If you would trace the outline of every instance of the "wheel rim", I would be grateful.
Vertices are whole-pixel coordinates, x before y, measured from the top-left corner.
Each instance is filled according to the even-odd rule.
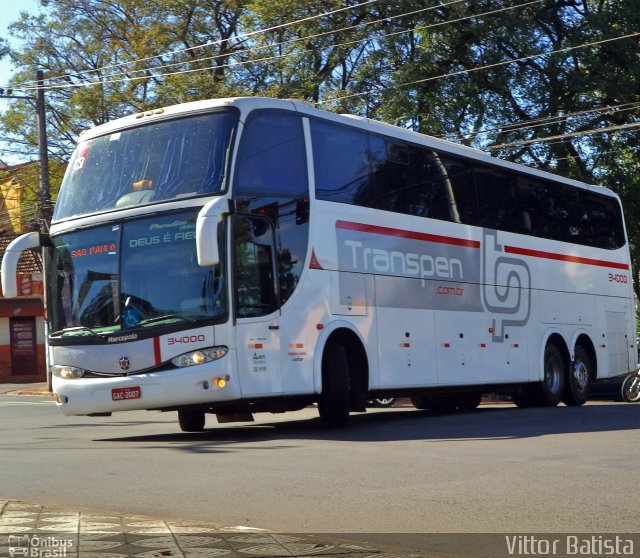
[[[545,373],[546,377],[545,379],[549,392],[556,394],[560,392],[562,381],[562,367],[560,362],[557,357],[553,356],[547,360]]]
[[[573,379],[575,387],[581,392],[584,392],[587,388],[589,384],[589,380],[590,376],[588,367],[581,359],[575,362],[573,369]]]

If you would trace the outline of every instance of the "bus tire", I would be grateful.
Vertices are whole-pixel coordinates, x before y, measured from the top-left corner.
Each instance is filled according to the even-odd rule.
[[[552,407],[558,405],[564,396],[566,375],[564,359],[561,352],[555,344],[549,342],[545,349],[543,363],[543,380],[536,386],[537,390],[535,400],[536,406]]]
[[[411,397],[411,402],[417,409],[424,410],[431,410],[441,412],[451,412],[456,410],[456,400],[454,395],[450,394],[433,394],[431,395],[424,395]]]
[[[623,382],[621,390],[622,397],[625,402],[635,403],[640,401],[640,374],[637,372],[627,376]]]
[[[426,410],[430,409],[427,398],[426,396],[413,396],[409,398],[411,402],[414,407],[419,410]]]
[[[563,402],[568,406],[580,406],[586,403],[589,397],[590,391],[591,379],[593,376],[593,368],[592,361],[588,352],[584,347],[578,345],[575,349],[574,359],[571,363],[567,375],[565,385],[565,392],[563,398]]]
[[[178,418],[180,427],[183,432],[200,432],[204,430],[205,422],[205,412],[195,409],[182,409],[178,411]]]
[[[457,409],[464,412],[473,411],[479,406],[483,396],[483,392],[469,392],[457,395]]]
[[[532,392],[532,388],[537,386],[526,385],[520,387],[519,390],[511,395],[512,402],[519,408],[530,408],[535,406],[535,396]]]
[[[318,401],[318,408],[321,422],[323,426],[331,428],[345,427],[348,422],[350,407],[350,380],[348,360],[344,346],[340,344],[334,344],[325,350],[322,361],[322,392]]]

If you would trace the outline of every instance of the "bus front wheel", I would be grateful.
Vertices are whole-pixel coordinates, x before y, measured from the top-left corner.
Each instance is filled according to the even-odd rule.
[[[322,392],[318,401],[318,408],[321,422],[323,426],[335,428],[344,426],[348,423],[350,407],[350,387],[349,366],[346,351],[343,345],[335,344],[325,350],[322,361]]]
[[[204,430],[205,422],[205,415],[204,411],[192,409],[183,409],[178,411],[178,416],[180,428],[184,432],[199,432]]]

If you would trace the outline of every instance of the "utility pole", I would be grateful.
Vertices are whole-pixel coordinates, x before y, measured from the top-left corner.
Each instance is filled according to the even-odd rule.
[[[39,171],[40,183],[38,193],[38,208],[40,228],[42,233],[48,232],[50,221],[51,223],[52,210],[49,177],[48,148],[46,130],[45,106],[44,91],[43,74],[42,70],[36,70],[36,106],[38,135],[39,157],[40,166]]]

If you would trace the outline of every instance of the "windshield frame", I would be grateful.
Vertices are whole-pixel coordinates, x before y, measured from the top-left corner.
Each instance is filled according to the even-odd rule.
[[[240,119],[240,111],[234,106],[226,106],[182,113],[155,117],[150,121],[142,121],[134,125],[128,124],[97,135],[90,134],[86,137],[81,136],[71,157],[62,183],[52,218],[52,224],[56,224],[97,215],[123,211],[127,210],[199,199],[206,197],[225,195],[229,191],[232,156],[237,136]],[[212,153],[212,157],[219,157],[220,167],[218,174],[220,178],[217,188],[213,191],[194,192],[155,199],[151,199],[155,193],[152,180],[148,180],[142,176],[138,176],[139,180],[131,182],[131,191],[120,196],[114,197],[110,206],[83,211],[66,213],[69,200],[78,190],[71,186],[79,165],[81,173],[85,163],[84,159],[87,154],[82,152],[87,143],[104,141],[114,137],[118,138],[125,134],[143,132],[147,129],[165,125],[185,123],[189,120],[217,115],[225,115],[229,118],[227,134],[218,136],[223,140],[223,149]],[[133,198],[120,206],[116,205],[117,200],[128,195]],[[188,161],[170,159],[178,166],[187,165]],[[99,192],[99,188],[91,187],[93,193]],[[114,171],[113,176],[118,177],[120,173]],[[124,179],[120,177],[121,182],[125,183]],[[203,179],[209,175],[203,175]]]
[[[79,238],[90,239],[90,232],[111,227],[119,229],[118,236],[116,275],[117,292],[112,294],[117,303],[114,312],[124,313],[125,296],[122,291],[124,282],[122,272],[128,249],[121,245],[125,236],[126,227],[154,220],[174,220],[181,217],[192,218],[194,223],[198,208],[189,207],[178,210],[146,213],[124,219],[110,219],[88,227],[66,229],[51,237],[51,242],[46,249],[46,264],[48,279],[46,289],[48,303],[49,341],[50,345],[73,345],[110,343],[151,338],[167,333],[193,329],[199,327],[226,323],[229,319],[231,301],[229,291],[229,280],[227,258],[226,225],[219,228],[218,240],[221,257],[218,266],[202,268],[203,272],[208,269],[222,284],[217,296],[221,302],[221,312],[215,315],[197,316],[188,312],[167,312],[165,316],[155,315],[131,327],[125,327],[124,316],[120,315],[114,327],[77,323],[69,323],[59,316],[63,311],[61,299],[62,293],[58,281],[60,258],[55,257],[56,241],[68,236],[82,234]],[[195,253],[195,235],[193,241],[193,249]],[[163,250],[161,244],[155,250]],[[209,300],[213,304],[218,298]],[[135,257],[130,255],[130,248],[128,259]]]

